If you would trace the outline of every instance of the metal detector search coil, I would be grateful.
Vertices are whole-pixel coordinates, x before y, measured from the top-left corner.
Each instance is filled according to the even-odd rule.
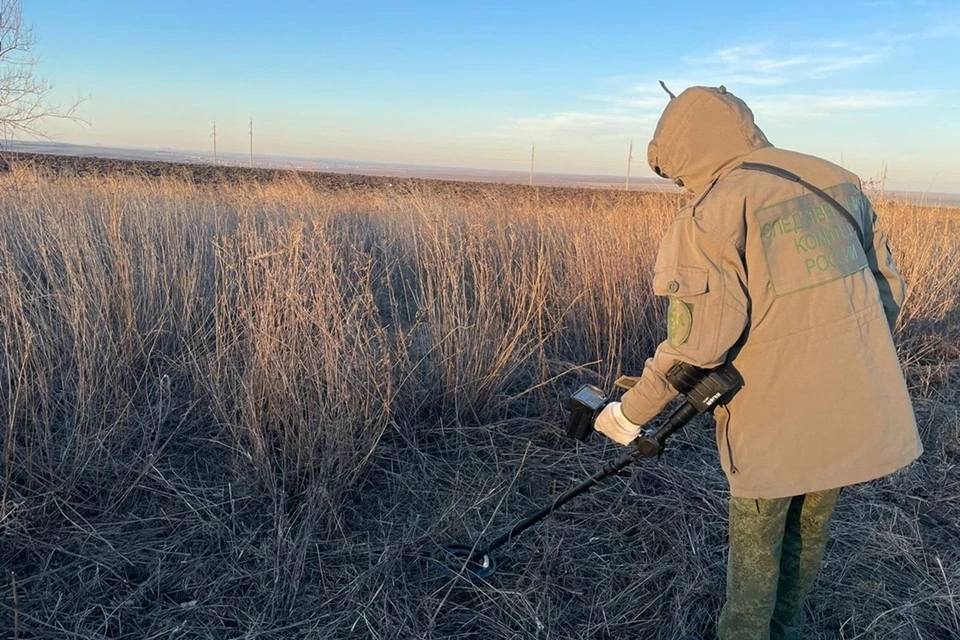
[[[485,580],[495,573],[497,566],[495,560],[487,553],[482,551],[478,556],[473,545],[457,543],[446,543],[438,547],[433,558],[437,568],[450,577],[463,576],[470,581]]]

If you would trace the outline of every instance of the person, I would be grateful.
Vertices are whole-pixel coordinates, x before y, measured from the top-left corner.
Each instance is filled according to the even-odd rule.
[[[714,412],[719,461],[729,483],[729,544],[726,596],[717,627],[720,640],[798,639],[802,636],[804,599],[817,574],[828,538],[828,525],[842,487],[888,475],[915,460],[923,452],[911,403],[892,337],[906,290],[876,216],[855,175],[830,161],[772,146],[744,102],[722,87],[691,87],[669,100],[647,149],[650,168],[694,194],[665,233],[654,267],[653,292],[667,298],[666,335],[633,387],[604,408],[594,427],[624,446],[677,395],[664,375],[679,360],[707,370],[730,362],[743,378],[742,388]]]

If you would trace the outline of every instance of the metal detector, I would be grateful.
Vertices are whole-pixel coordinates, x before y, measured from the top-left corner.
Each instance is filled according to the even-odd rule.
[[[730,363],[709,371],[679,362],[667,373],[667,379],[685,398],[684,404],[671,414],[660,427],[645,429],[631,444],[628,452],[579,484],[569,489],[542,508],[524,517],[486,544],[452,542],[439,545],[433,556],[434,563],[440,571],[451,576],[461,575],[471,581],[485,580],[495,573],[497,565],[491,553],[553,513],[557,509],[609,477],[617,474],[640,459],[659,457],[663,452],[667,439],[697,415],[712,412],[716,406],[727,401],[743,384],[740,375]],[[593,431],[594,420],[610,399],[594,385],[585,385],[570,397],[567,404],[570,415],[567,427],[567,435],[578,440],[585,440]]]

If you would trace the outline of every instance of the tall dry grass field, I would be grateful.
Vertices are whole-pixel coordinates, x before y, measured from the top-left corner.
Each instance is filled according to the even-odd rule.
[[[9,637],[156,638],[667,638],[684,630],[711,632],[723,590],[726,490],[707,425],[689,427],[665,457],[592,492],[501,551],[501,569],[489,584],[473,585],[435,573],[427,560],[437,542],[488,536],[615,455],[615,447],[598,439],[580,447],[561,439],[562,399],[584,381],[608,387],[619,373],[636,373],[662,335],[662,304],[650,294],[651,269],[658,242],[680,199],[666,194],[497,187],[461,190],[439,183],[329,191],[294,177],[281,182],[197,185],[173,178],[56,178],[18,169],[0,183],[0,414],[2,421],[0,528],[0,627]],[[817,638],[945,638],[960,635],[960,501],[958,363],[960,359],[960,216],[957,211],[878,198],[876,204],[911,291],[897,339],[915,399],[927,452],[920,463],[893,477],[845,492],[821,580],[809,603]]]

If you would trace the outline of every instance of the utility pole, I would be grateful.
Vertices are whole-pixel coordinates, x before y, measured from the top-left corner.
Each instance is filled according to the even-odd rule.
[[[212,129],[213,149],[213,163],[215,167],[218,163],[217,158],[216,133],[216,123],[214,120]]]
[[[630,185],[630,178],[632,159],[632,152],[633,142],[631,139],[630,143],[628,155],[627,169],[626,178],[625,190],[629,191]]]
[[[253,166],[253,120],[251,116],[249,123],[249,165],[251,169]]]
[[[529,187],[533,185],[534,160],[535,154],[535,143],[532,143],[529,179],[529,183],[528,181]]]

